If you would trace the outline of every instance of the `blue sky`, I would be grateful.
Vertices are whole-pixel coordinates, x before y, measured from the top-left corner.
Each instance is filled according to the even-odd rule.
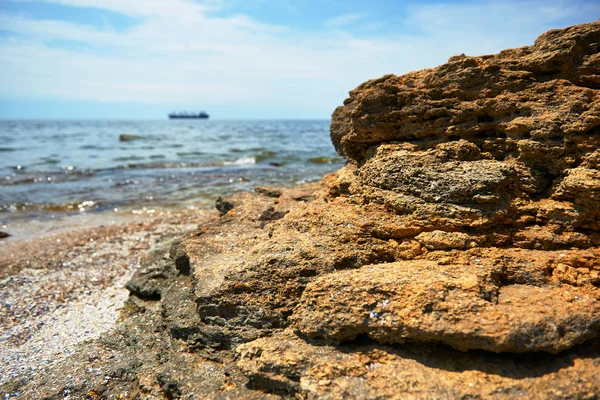
[[[0,0],[0,118],[88,118],[163,119],[168,111],[206,109],[215,119],[278,118],[328,118],[352,89],[364,81],[388,73],[402,74],[412,70],[436,66],[457,54],[477,55],[494,53],[505,48],[531,44],[545,30],[596,20],[600,17],[600,1],[515,0],[509,1],[277,0]]]

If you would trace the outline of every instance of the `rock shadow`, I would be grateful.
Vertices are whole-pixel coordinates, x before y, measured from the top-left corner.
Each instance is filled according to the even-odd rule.
[[[558,354],[552,354],[544,352],[518,353],[494,353],[482,350],[458,351],[449,346],[442,344],[428,344],[412,342],[396,345],[382,345],[371,339],[365,334],[350,342],[345,342],[334,347],[339,351],[348,355],[363,353],[370,353],[376,350],[384,352],[393,357],[413,360],[429,368],[441,369],[450,372],[463,372],[473,370],[516,380],[539,377],[557,372],[565,368],[572,367],[577,359],[600,357],[600,340],[596,339],[581,344]],[[324,344],[312,342],[313,345]]]

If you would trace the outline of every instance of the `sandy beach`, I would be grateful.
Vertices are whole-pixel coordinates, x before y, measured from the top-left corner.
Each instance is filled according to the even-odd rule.
[[[114,214],[97,214],[71,220],[67,219],[43,225],[48,229],[40,229],[41,222],[32,222],[21,225],[17,230],[21,238],[14,236],[0,244],[0,362],[0,386],[11,380],[27,378],[72,354],[79,343],[97,338],[111,330],[118,318],[120,310],[129,293],[124,286],[139,265],[141,257],[161,239],[174,238],[194,228],[211,215],[213,211],[188,209]]]

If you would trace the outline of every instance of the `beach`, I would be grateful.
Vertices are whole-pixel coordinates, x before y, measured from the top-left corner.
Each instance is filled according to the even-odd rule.
[[[328,121],[40,121],[0,121],[1,152],[3,157],[0,167],[0,230],[8,235],[0,240],[0,384],[10,396],[12,384],[28,381],[74,353],[78,345],[106,335],[113,329],[129,293],[125,286],[140,265],[140,261],[160,243],[169,243],[217,214],[214,204],[219,196],[251,190],[259,184],[294,185],[314,181],[343,164],[328,141]]]
[[[0,244],[0,318],[3,322],[0,328],[0,386],[14,379],[28,379],[72,354],[80,343],[98,338],[112,329],[129,294],[124,286],[140,263],[140,259],[161,240],[171,240],[196,227],[215,213],[209,210],[188,210],[169,210],[123,215],[96,215],[88,219],[80,218],[75,225],[70,221],[60,221],[55,228],[56,233],[48,233],[36,236],[31,231],[25,239],[16,239]],[[36,228],[21,224],[22,232]]]

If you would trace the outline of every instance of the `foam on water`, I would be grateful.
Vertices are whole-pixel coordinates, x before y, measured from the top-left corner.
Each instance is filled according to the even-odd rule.
[[[80,212],[78,205],[88,201],[93,207],[86,207],[87,213],[128,205],[152,206],[181,206],[212,203],[216,197],[243,190],[252,190],[255,185],[290,185],[317,180],[327,173],[340,168],[344,162],[336,155],[329,138],[329,121],[163,121],[0,121],[0,224],[23,220],[55,218]],[[136,140],[121,141],[123,134]]]
[[[242,157],[237,159],[233,161],[225,161],[222,165],[229,166],[234,165],[241,166],[248,165],[252,165],[256,164],[256,158],[252,156],[245,156],[247,157]]]

